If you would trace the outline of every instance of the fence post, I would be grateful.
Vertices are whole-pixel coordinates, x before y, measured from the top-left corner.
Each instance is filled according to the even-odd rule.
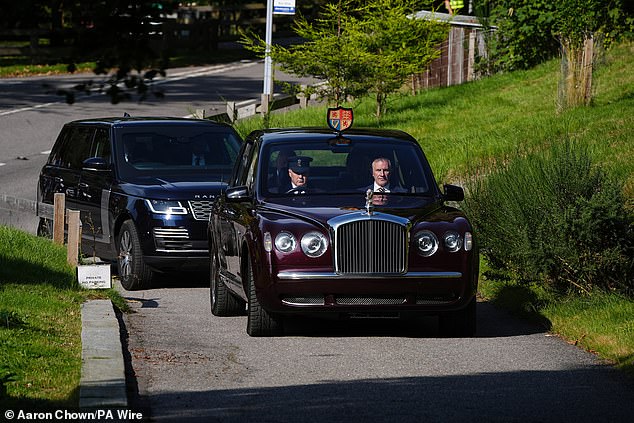
[[[76,267],[78,263],[79,251],[79,244],[81,236],[81,229],[80,212],[77,210],[68,210],[68,235],[67,258],[68,263]]]
[[[65,193],[54,193],[54,206],[53,229],[53,242],[59,245],[63,245],[64,241],[65,210]]]

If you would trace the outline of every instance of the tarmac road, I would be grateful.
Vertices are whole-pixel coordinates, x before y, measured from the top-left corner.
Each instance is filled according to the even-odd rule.
[[[153,289],[133,292],[121,290],[134,312],[123,317],[128,337],[131,406],[157,422],[449,422],[455,421],[514,422],[630,422],[634,413],[634,381],[585,352],[538,327],[514,319],[486,303],[479,303],[478,334],[476,338],[452,339],[438,337],[435,317],[405,325],[396,321],[296,322],[287,336],[272,338],[251,338],[245,333],[246,317],[219,318],[210,315],[209,292],[206,283],[180,276],[166,278]]]

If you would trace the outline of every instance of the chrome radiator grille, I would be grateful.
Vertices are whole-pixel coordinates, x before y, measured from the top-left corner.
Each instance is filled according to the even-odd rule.
[[[335,231],[335,265],[337,273],[350,274],[374,274],[378,273],[393,274],[398,274],[406,272],[407,246],[407,231],[405,226],[390,221],[380,220],[361,220],[339,225]]]
[[[210,216],[212,201],[188,201],[189,205],[193,215],[196,220],[201,220],[208,221]]]
[[[173,251],[188,250],[192,249],[192,243],[189,236],[188,230],[184,228],[154,228],[154,238],[157,251]]]

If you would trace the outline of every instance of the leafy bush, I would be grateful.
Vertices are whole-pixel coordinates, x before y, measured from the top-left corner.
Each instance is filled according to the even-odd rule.
[[[554,145],[544,154],[533,153],[513,160],[501,169],[494,170],[490,175],[470,184],[465,205],[466,211],[473,220],[483,253],[487,258],[496,277],[516,278],[521,282],[540,282],[560,293],[572,291],[589,292],[598,289],[634,294],[634,265],[632,261],[634,254],[634,220],[625,211],[622,184],[609,178],[593,165],[587,148],[568,142]]]
[[[554,2],[546,0],[487,0],[476,5],[476,10],[486,24],[497,26],[496,35],[488,41],[490,63],[485,64],[494,70],[504,70],[527,69],[559,54],[559,36],[578,41],[592,33],[600,34],[607,46],[632,31],[634,20],[626,0],[582,0]]]

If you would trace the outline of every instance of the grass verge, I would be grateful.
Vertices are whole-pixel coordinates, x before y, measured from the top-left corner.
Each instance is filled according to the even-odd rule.
[[[19,230],[0,225],[0,330],[0,408],[35,408],[78,407],[79,383],[81,372],[81,304],[89,299],[110,298],[120,306],[125,303],[114,289],[101,291],[83,289],[78,286],[74,269],[66,262],[66,248],[52,244],[50,240],[39,238]]]
[[[630,298],[615,294],[597,292],[587,296],[554,297],[538,285],[522,285],[512,282],[502,282],[489,280],[481,277],[480,284],[480,295],[500,307],[510,311],[514,315],[531,320],[542,325],[548,330],[559,335],[568,342],[595,354],[634,377],[634,313],[634,301]]]

